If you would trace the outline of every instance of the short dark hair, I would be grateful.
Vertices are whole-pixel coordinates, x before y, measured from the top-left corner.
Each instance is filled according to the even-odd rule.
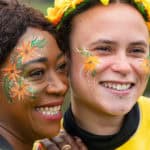
[[[15,0],[15,3],[8,3],[4,1],[6,0],[0,0],[0,66],[4,63],[11,52],[17,44],[18,41],[23,34],[24,34],[28,27],[33,27],[38,28],[42,30],[48,31],[50,33],[56,38],[56,35],[54,26],[51,24],[49,22],[44,16],[41,12],[25,5],[21,4],[20,4]]]
[[[86,1],[86,0],[85,1],[84,3],[77,6],[75,10],[70,13],[65,17],[64,17],[59,26],[58,31],[58,42],[61,49],[69,58],[70,56],[70,34],[72,30],[72,21],[74,17],[91,8],[97,5],[100,5],[100,1],[98,0],[90,0]],[[110,3],[126,3],[132,5],[135,9],[136,7],[136,6],[134,2],[134,0],[110,0],[109,4]]]

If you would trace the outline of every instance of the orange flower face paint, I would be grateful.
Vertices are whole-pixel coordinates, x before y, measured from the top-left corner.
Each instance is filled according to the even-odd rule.
[[[37,91],[30,86],[28,82],[27,84],[25,77],[24,79],[22,70],[22,64],[33,57],[35,54],[36,51],[37,55],[41,55],[40,54],[39,50],[43,50],[42,49],[46,44],[46,39],[34,38],[30,41],[24,42],[23,43],[20,47],[15,48],[16,52],[16,53],[12,55],[9,59],[6,66],[2,69],[3,77],[4,75],[3,80],[4,85],[3,87],[6,94],[9,102],[13,102],[14,99],[16,99],[20,101],[24,99],[25,96],[31,97],[33,100],[35,97],[35,95]]]
[[[17,48],[17,50],[19,54],[17,58],[19,59],[20,57],[23,64],[26,60],[27,60],[33,57],[34,55],[34,51],[41,50],[45,45],[46,44],[46,40],[35,37],[34,37],[32,41],[24,42],[23,42],[22,46]],[[41,54],[40,51],[38,51],[39,56]]]
[[[145,74],[149,75],[150,73],[150,56],[149,56],[145,59],[144,59],[141,65],[141,66],[143,69],[145,73]]]
[[[24,99],[24,96],[30,95],[29,91],[28,90],[28,86],[30,85],[26,84],[24,83],[26,82],[24,82],[20,84],[16,83],[14,85],[10,90],[10,94],[9,92],[11,98],[15,99],[14,98],[16,99],[16,97],[19,101]]]
[[[18,55],[18,59],[21,58],[22,62],[23,62],[29,59],[29,57],[32,57],[34,51],[35,51],[36,47],[32,47],[31,43],[29,42],[25,42],[27,43],[23,43],[22,47],[18,48],[17,50],[18,50],[20,54]],[[30,55],[31,53],[32,55]]]
[[[15,64],[12,64],[10,63],[7,68],[6,68],[2,70],[4,74],[4,76],[9,76],[7,77],[11,80],[15,80],[19,77],[20,71],[19,69],[18,71]]]
[[[86,72],[92,73],[90,74],[94,77],[96,74],[96,67],[100,62],[99,63],[99,58],[97,56],[93,56],[87,49],[77,49],[77,53],[78,51],[83,57],[84,55],[85,59],[83,66],[83,70]]]
[[[85,60],[84,67],[84,71],[89,72],[91,72],[92,76],[95,76],[96,74],[96,66],[99,62],[97,57],[95,56],[90,56]]]

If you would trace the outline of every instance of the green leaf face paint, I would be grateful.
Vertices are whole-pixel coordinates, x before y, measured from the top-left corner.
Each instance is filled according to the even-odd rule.
[[[85,56],[85,62],[84,60],[83,68],[84,72],[90,72],[92,77],[95,77],[96,75],[96,67],[100,62],[99,63],[99,58],[96,56],[92,55],[92,54],[89,50],[85,49],[80,49],[82,48],[78,49],[77,48],[77,52],[83,56],[84,58]]]
[[[47,42],[43,37],[42,39],[38,37],[37,37],[30,41],[24,42],[23,42],[21,46],[16,48],[16,52],[12,55],[7,63],[7,65],[6,67],[2,69],[3,75],[4,73],[3,82],[3,86],[6,96],[7,94],[8,102],[11,103],[12,103],[14,99],[18,99],[19,101],[24,100],[25,95],[26,96],[33,100],[36,99],[36,94],[38,93],[26,79],[23,74],[22,71],[23,62],[32,58],[32,55],[36,54],[32,52],[37,52],[38,55],[38,50],[44,48]]]
[[[31,47],[34,47],[43,48],[46,44],[47,43],[45,39],[41,39],[35,38],[35,39],[31,41]]]
[[[13,84],[14,84],[12,80],[9,80],[8,76],[7,76],[3,78],[3,84],[4,82],[3,88],[8,99],[8,102],[10,103],[14,102],[13,101],[10,95],[10,90],[13,86]]]

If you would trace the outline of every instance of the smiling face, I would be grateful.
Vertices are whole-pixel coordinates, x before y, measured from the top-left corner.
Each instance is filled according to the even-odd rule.
[[[34,28],[28,28],[24,35],[20,39],[17,45],[2,68],[1,71],[2,73],[1,77],[3,81],[2,82],[1,90],[3,90],[2,94],[1,103],[1,114],[3,114],[3,119],[6,118],[6,124],[11,126],[8,128],[13,128],[14,132],[18,132],[17,135],[24,138],[24,140],[28,139],[30,141],[40,138],[45,137],[51,137],[57,134],[59,130],[60,126],[60,120],[62,116],[60,110],[62,104],[64,100],[64,96],[67,90],[68,86],[67,80],[65,60],[54,38],[50,33]]]
[[[87,11],[80,14],[74,18],[72,24],[73,24],[72,31],[70,37],[71,56],[70,73],[70,78],[72,90],[72,94],[73,98],[72,103],[73,111],[76,111],[76,116],[80,117],[80,114],[84,114],[86,115],[90,112],[101,114],[116,116],[122,116],[131,110],[131,109],[136,102],[138,98],[143,92],[146,86],[148,75],[143,66],[149,53],[149,45],[148,41],[149,37],[148,30],[142,17],[135,9],[130,6],[123,4],[111,4],[108,6],[97,6]]]

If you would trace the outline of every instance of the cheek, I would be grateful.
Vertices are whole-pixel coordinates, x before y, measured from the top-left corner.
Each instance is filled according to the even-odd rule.
[[[47,87],[48,83],[44,82],[39,84],[40,83],[36,84],[38,83],[29,82],[27,83],[28,85],[28,99],[33,100],[34,100],[38,99],[39,95],[43,92],[45,92],[43,90]]]
[[[0,70],[0,88],[0,90],[3,86],[3,77],[2,76],[4,75],[1,75],[2,74]]]
[[[20,102],[32,100],[36,100],[37,98],[43,90],[47,85],[47,84],[43,83],[45,84],[34,84],[30,82],[29,82],[22,77],[20,76],[18,76],[17,80],[13,79],[9,79],[8,75],[7,77],[6,75],[3,79],[3,88],[6,96],[9,103],[16,102]]]
[[[96,56],[92,55],[86,56],[82,56],[81,54],[77,56],[74,56],[72,59],[72,63],[70,67],[71,72],[72,74],[74,73],[79,76],[84,75],[82,74],[86,75],[86,74],[91,76],[94,77],[95,77],[97,71],[96,71],[99,67],[101,64],[100,58]]]
[[[135,61],[131,63],[132,67],[140,79],[140,80],[147,81],[150,73],[150,61],[147,59],[141,59],[143,60],[139,60],[135,62]]]
[[[17,80],[11,79],[7,76],[3,78],[3,88],[5,93],[7,97],[8,102],[12,102],[23,101],[28,94],[28,87],[27,85],[22,78],[18,78]]]
[[[69,86],[68,76],[66,75],[65,75],[61,78],[60,78],[62,82],[63,82],[66,87],[66,92],[68,90]]]
[[[148,76],[150,75],[150,59],[146,58],[147,59],[142,60],[141,65],[140,63],[141,69],[144,71],[142,72]]]
[[[106,58],[101,57],[100,59],[100,63],[97,65],[96,69],[98,73],[102,73],[106,71],[107,70],[109,70],[114,63],[113,60],[113,58],[108,58],[110,57]]]
[[[78,57],[78,59],[73,59],[73,62],[70,68],[71,72],[70,76],[73,83],[76,84],[77,81],[78,83],[78,84],[87,86],[87,88],[93,88],[96,84],[97,77],[99,78],[100,75],[106,70],[110,67],[112,62],[110,60],[112,59],[99,58],[101,57],[95,56],[90,56],[92,57],[82,58]],[[73,82],[74,80],[75,82],[75,83]]]
[[[79,79],[80,73],[83,67],[83,61],[80,55],[74,54],[76,55],[71,56],[71,61],[70,62],[68,70],[69,68],[69,75],[72,80],[74,80],[78,81]]]

